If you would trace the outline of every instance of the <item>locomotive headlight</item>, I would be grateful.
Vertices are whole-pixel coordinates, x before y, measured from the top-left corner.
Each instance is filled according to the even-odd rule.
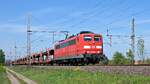
[[[90,49],[92,47],[88,46],[84,46],[84,49]]]
[[[96,46],[96,48],[101,49],[103,47],[101,46]]]

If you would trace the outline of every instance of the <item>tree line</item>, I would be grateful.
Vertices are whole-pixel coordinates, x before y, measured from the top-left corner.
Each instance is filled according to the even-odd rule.
[[[120,52],[116,51],[113,56],[112,60],[110,60],[109,64],[113,64],[117,65],[115,64],[120,65],[133,64],[135,63],[134,56],[134,55],[131,49],[130,48],[128,52],[126,52],[126,56],[124,55]],[[150,58],[148,58],[144,60],[142,59],[140,60],[140,64],[150,64]]]
[[[126,52],[126,56],[125,56],[120,52],[118,52],[118,51],[114,53],[112,60],[110,60],[110,64],[120,64],[118,65],[127,64],[134,64],[134,55],[132,51],[131,50],[130,48],[128,52]]]
[[[1,48],[0,51],[0,65],[4,65],[5,63],[5,55],[3,50]]]
[[[134,64],[135,62],[134,56],[135,57],[131,49],[130,48],[128,52],[126,52],[126,56],[122,54],[122,53],[117,51],[117,52],[114,53],[112,60],[110,60],[110,64]],[[137,52],[136,52],[138,57],[140,58],[139,63],[142,64],[150,64],[150,58],[146,58],[145,55],[145,50],[144,39],[140,38],[139,37],[137,44]]]

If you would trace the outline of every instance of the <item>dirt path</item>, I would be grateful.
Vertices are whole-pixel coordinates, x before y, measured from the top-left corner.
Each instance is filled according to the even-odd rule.
[[[38,84],[36,82],[30,79],[29,79],[26,77],[18,73],[17,73],[14,71],[7,68],[5,69],[10,72],[16,76],[18,77],[16,78],[20,78],[18,79],[22,80],[27,84]],[[11,83],[14,84],[21,84],[19,83]]]
[[[11,82],[11,84],[20,84],[19,80],[9,72],[7,71],[6,70],[7,76]]]

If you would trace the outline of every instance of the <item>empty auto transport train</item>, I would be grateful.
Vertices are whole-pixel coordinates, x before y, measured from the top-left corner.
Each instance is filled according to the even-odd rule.
[[[103,50],[103,38],[101,34],[96,34],[92,32],[88,31],[83,31],[75,35],[71,36],[67,38],[64,40],[59,41],[55,44],[54,49],[48,49],[44,51],[40,51],[42,52],[32,54],[32,56],[26,56],[28,57],[21,58],[12,62],[13,64],[26,65],[26,64],[31,63],[33,65],[67,65],[82,65],[95,64],[100,62],[104,64],[108,64],[108,60],[106,56],[104,55]],[[30,59],[30,62],[29,61]]]

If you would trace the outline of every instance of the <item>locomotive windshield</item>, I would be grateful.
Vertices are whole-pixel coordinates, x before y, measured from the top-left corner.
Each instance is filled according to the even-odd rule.
[[[100,37],[98,36],[94,36],[94,41],[98,41],[99,42],[100,41]]]
[[[92,37],[90,36],[84,36],[84,41],[92,41]]]

